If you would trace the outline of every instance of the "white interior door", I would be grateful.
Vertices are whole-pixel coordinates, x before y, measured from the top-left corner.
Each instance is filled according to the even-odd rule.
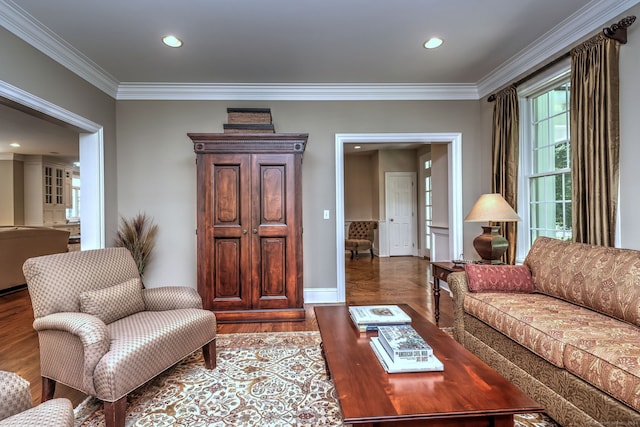
[[[415,255],[416,221],[416,174],[412,172],[389,172],[385,174],[385,188],[386,214],[388,227],[389,245],[389,256],[400,256]]]

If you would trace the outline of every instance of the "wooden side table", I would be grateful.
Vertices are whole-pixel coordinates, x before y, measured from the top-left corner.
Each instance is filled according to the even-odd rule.
[[[430,263],[432,267],[433,285],[434,311],[435,320],[436,324],[439,324],[439,320],[440,314],[439,310],[440,290],[440,280],[447,281],[447,278],[450,273],[455,272],[464,271],[464,266],[456,265],[452,262],[442,261]]]

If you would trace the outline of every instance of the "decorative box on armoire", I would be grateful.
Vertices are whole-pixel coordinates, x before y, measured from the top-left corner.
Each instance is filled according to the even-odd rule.
[[[269,133],[189,133],[197,158],[197,273],[198,289],[206,309],[213,310],[220,323],[239,322],[288,321],[303,320],[305,316],[303,296],[303,264],[301,174],[302,157],[309,134]]]

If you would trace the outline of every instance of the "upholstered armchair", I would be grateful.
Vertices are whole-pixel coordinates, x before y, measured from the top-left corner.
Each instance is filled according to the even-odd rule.
[[[42,384],[42,402],[53,398],[56,382],[60,382],[103,401],[106,427],[125,426],[126,395],[201,347],[207,369],[214,369],[216,361],[216,320],[213,313],[202,309],[202,300],[195,289],[186,287],[167,287],[143,289],[135,262],[126,248],[109,248],[98,250],[74,252],[31,258],[24,263],[23,269],[32,301],[35,318],[34,325],[39,337]]]
[[[375,236],[374,231],[377,227],[377,221],[354,221],[349,224],[348,231],[348,236],[345,240],[345,250],[351,251],[351,259],[357,258],[359,251],[369,250],[373,259],[373,244]]]
[[[73,407],[69,399],[53,399],[32,408],[32,401],[29,382],[13,372],[0,371],[0,427],[24,427],[28,426],[49,427],[74,427],[74,418]]]

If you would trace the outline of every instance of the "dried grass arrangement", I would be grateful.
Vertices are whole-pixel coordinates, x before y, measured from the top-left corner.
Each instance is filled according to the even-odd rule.
[[[114,242],[116,247],[125,247],[130,251],[137,265],[140,276],[142,277],[145,269],[150,260],[152,251],[155,245],[155,238],[159,227],[148,217],[143,213],[138,213],[135,217],[128,219],[121,216],[119,228]]]

